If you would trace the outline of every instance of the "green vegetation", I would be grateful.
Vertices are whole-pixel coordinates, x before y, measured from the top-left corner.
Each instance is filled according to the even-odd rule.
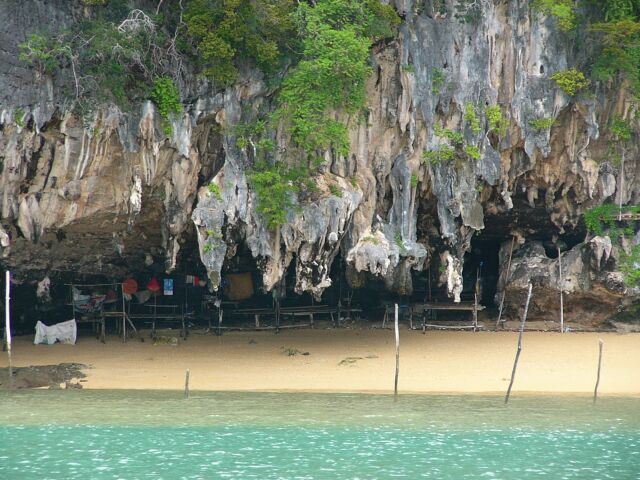
[[[472,159],[478,159],[482,156],[478,147],[464,143],[464,137],[462,133],[441,127],[437,122],[434,126],[434,131],[435,135],[447,141],[438,145],[435,149],[423,152],[423,159],[435,165],[443,162],[450,161],[460,156],[465,156]]]
[[[613,204],[603,204],[592,208],[584,212],[583,216],[585,224],[589,232],[593,233],[600,236],[605,235],[605,228],[610,237],[615,240],[624,235],[629,235],[634,233],[633,225],[625,228],[618,227],[617,219],[620,213],[625,213],[640,214],[640,205],[633,205],[620,207]]]
[[[473,145],[465,145],[463,149],[464,152],[471,158],[475,160],[476,160],[480,159],[481,155],[480,149],[477,147]]]
[[[334,184],[330,184],[329,186],[329,190],[331,194],[339,198],[342,198],[343,194],[343,192],[338,185]]]
[[[253,1],[233,0],[191,0],[186,3],[183,19],[186,25],[186,34],[183,39],[183,44],[192,53],[205,76],[221,86],[227,85],[237,78],[239,61],[247,59],[267,73],[273,73],[278,70],[286,56],[286,52],[294,51],[297,46],[295,20],[292,14],[292,2],[285,0],[257,0]]]
[[[182,107],[178,90],[172,79],[167,77],[160,77],[155,80],[150,96],[163,120],[163,129],[165,134],[169,135],[173,132],[169,120],[169,116],[174,113],[181,113]]]
[[[456,132],[449,129],[445,129],[436,123],[433,128],[434,128],[434,132],[436,136],[447,139],[456,146],[459,147],[463,146],[464,138],[462,132]]]
[[[586,78],[584,74],[574,68],[561,72],[557,72],[549,78],[555,82],[557,86],[567,94],[574,97],[578,91],[588,86],[590,82]]]
[[[354,188],[358,188],[357,178],[355,176],[351,176],[350,178],[349,176],[349,181],[352,187]]]
[[[361,240],[364,242],[371,243],[375,245],[379,245],[379,241],[376,237],[372,236],[368,235],[370,236],[366,236]]]
[[[635,94],[640,95],[640,6],[640,0],[604,0],[585,2],[577,2],[573,0],[532,0],[532,8],[556,19],[561,30],[568,32],[574,30],[580,34],[586,31],[591,37],[586,40],[595,45],[597,53],[591,71],[592,77],[598,81],[621,80],[628,81]],[[581,9],[587,16],[578,15],[577,11],[580,6],[588,3],[588,9]]]
[[[562,31],[567,32],[574,30],[576,28],[578,21],[578,17],[575,8],[575,2],[572,0],[532,0],[531,5],[533,10],[537,10],[545,15],[554,17]]]
[[[484,4],[483,4],[482,0],[456,0],[454,7],[455,10],[454,17],[464,23],[470,23],[477,22],[482,17]]]
[[[448,161],[453,160],[456,156],[456,152],[454,148],[448,145],[444,144],[440,144],[433,150],[425,151],[423,154],[423,159],[434,165],[442,163]]]
[[[406,254],[406,250],[402,237],[401,232],[397,231],[394,238],[395,242],[398,247],[401,254]]]
[[[640,286],[640,245],[636,245],[631,248],[630,254],[621,251],[621,255],[619,267],[624,275],[625,283],[629,286]]]
[[[281,89],[276,99],[277,108],[270,120],[270,129],[280,122],[290,135],[292,144],[300,150],[307,164],[300,167],[288,167],[274,163],[266,163],[255,169],[249,178],[257,196],[258,209],[272,229],[283,223],[288,210],[294,206],[294,197],[303,190],[312,191],[313,185],[308,176],[311,168],[323,161],[321,152],[330,149],[337,155],[348,155],[349,147],[346,125],[335,119],[335,111],[341,111],[352,114],[359,113],[366,104],[365,82],[370,72],[369,50],[373,42],[393,35],[400,19],[390,6],[381,4],[378,0],[325,0],[312,6],[301,2],[295,13],[296,25],[302,48],[299,62],[283,80]]]
[[[416,188],[418,184],[419,181],[418,176],[416,173],[412,173],[411,175],[410,182],[411,188]]]
[[[603,0],[599,2],[601,21],[591,24],[588,29],[595,34],[599,42],[601,50],[593,67],[592,73],[595,79],[604,81],[613,78],[619,74],[629,82],[637,96],[640,92],[640,23],[637,19],[640,15],[640,3],[636,0]]]
[[[614,242],[623,237],[633,237],[637,229],[638,225],[638,221],[618,221],[618,216],[622,213],[640,214],[640,205],[632,205],[620,207],[612,204],[605,204],[592,208],[584,212],[584,221],[586,226],[589,231],[599,236],[608,235]],[[640,245],[636,245],[631,248],[629,255],[622,250],[619,267],[624,275],[626,284],[630,286],[640,286]]]
[[[154,90],[156,95],[162,95],[161,88],[167,86],[168,77],[176,78],[182,73],[176,61],[175,43],[170,42],[162,27],[150,16],[139,10],[129,10],[124,0],[115,0],[91,9],[95,11],[90,17],[54,34],[32,34],[20,46],[20,60],[32,66],[42,75],[54,75],[63,68],[69,68],[74,80],[74,96],[76,100],[76,112],[83,115],[92,111],[98,104],[111,102],[128,111],[133,102],[149,98]],[[167,97],[157,97],[164,101],[171,100]],[[90,5],[99,5],[96,1]]]
[[[349,145],[346,125],[336,120],[332,112],[339,110],[352,114],[360,111],[366,103],[365,82],[370,72],[368,61],[370,48],[373,42],[393,35],[400,20],[391,7],[382,4],[377,0],[325,0],[312,7],[305,3],[300,4],[296,13],[303,47],[301,61],[285,78],[277,100],[279,105],[273,118],[284,122],[294,144],[307,154],[310,161],[321,151],[331,148],[339,155],[348,155]]]
[[[541,118],[533,119],[529,121],[529,124],[535,129],[539,131],[545,131],[551,129],[556,119],[552,117],[543,117]]]
[[[432,74],[431,79],[431,90],[434,95],[439,95],[444,84],[446,79],[444,71],[440,68],[434,67],[431,73]]]
[[[614,115],[611,120],[608,129],[612,136],[614,141],[619,142],[625,142],[630,140],[633,132],[632,126],[630,122],[624,119],[618,115]]]
[[[339,120],[339,114],[360,115],[366,104],[365,83],[371,71],[369,59],[372,43],[394,36],[401,19],[392,7],[378,0],[319,0],[312,2],[293,2],[289,0],[184,0],[180,2],[158,2],[156,14],[147,13],[125,0],[82,0],[89,10],[85,18],[59,32],[31,35],[20,47],[20,59],[44,75],[56,75],[61,69],[69,69],[75,78],[75,111],[84,117],[102,103],[114,103],[124,110],[143,99],[152,99],[163,121],[163,129],[170,134],[170,116],[181,111],[179,86],[186,71],[200,72],[218,87],[224,87],[237,79],[241,65],[255,66],[278,81],[273,85],[275,112],[246,126],[238,126],[237,147],[243,150],[251,146],[254,155],[248,158],[256,163],[249,178],[259,204],[257,208],[272,229],[281,223],[298,193],[314,191],[308,178],[329,149],[335,155],[346,155],[350,149],[346,124]],[[289,134],[291,151],[276,151],[272,137],[277,128],[282,128]],[[300,160],[289,166],[279,164],[281,155]]]
[[[499,105],[485,106],[485,115],[488,123],[489,131],[494,131],[499,137],[504,136],[508,127],[508,122],[504,117],[501,109]]]
[[[16,125],[21,128],[24,128],[25,124],[25,113],[23,108],[22,107],[18,107],[14,110],[13,115],[13,120]]]
[[[467,124],[474,135],[478,135],[481,131],[480,122],[474,106],[470,103],[465,104],[464,119],[467,123]]]
[[[34,33],[29,35],[26,41],[19,44],[19,60],[34,68],[41,75],[51,75],[59,68],[62,61],[71,55],[70,49],[66,46],[58,44],[49,36]]]
[[[270,165],[263,162],[258,162],[248,177],[257,199],[257,212],[266,220],[268,229],[275,229],[285,222],[287,213],[296,207],[296,196],[302,192],[316,192],[317,188],[304,167],[294,168],[288,167],[284,164],[279,162]]]
[[[222,240],[223,236],[222,233],[213,229],[207,229],[206,232],[208,240]]]
[[[618,115],[614,115],[610,120],[608,127],[609,134],[607,155],[613,164],[618,165],[622,164],[626,155],[627,147],[627,142],[632,139],[633,130],[631,122]]]
[[[275,149],[275,141],[267,136],[267,122],[261,119],[247,124],[242,123],[235,125],[236,135],[236,144],[240,149],[244,149],[251,145],[256,156],[264,159],[267,155]]]
[[[209,183],[208,187],[208,192],[215,197],[218,201],[222,200],[220,187],[217,184],[213,183]]]
[[[408,65],[403,65],[402,68],[403,71],[409,73],[415,73],[415,69],[414,65],[410,64],[406,64]]]

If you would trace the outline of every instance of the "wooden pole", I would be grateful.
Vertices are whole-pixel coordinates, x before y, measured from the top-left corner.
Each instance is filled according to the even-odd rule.
[[[186,370],[185,381],[185,386],[184,395],[185,399],[188,399],[189,397],[189,379],[190,373],[189,369]]]
[[[11,343],[10,315],[10,283],[11,279],[10,272],[6,270],[5,279],[5,287],[6,292],[5,297],[5,336],[7,349],[8,359],[8,366],[9,384],[10,388],[13,388],[13,373],[12,366]]]
[[[598,389],[600,380],[601,372],[602,353],[603,351],[603,340],[599,338],[599,355],[598,362],[597,377],[595,386],[594,391],[593,402],[595,403],[597,400]]]
[[[517,350],[512,371],[510,383],[505,398],[505,404],[507,404],[509,400],[512,388],[514,382],[515,376],[520,354],[522,349],[522,338],[525,324],[528,313],[529,306],[532,293],[532,285],[530,282],[529,285],[528,294],[522,319],[520,328],[518,341]]]
[[[564,326],[563,303],[563,285],[562,266],[561,253],[559,245],[557,248],[558,253],[559,273],[559,279],[560,301],[560,332],[564,334]]]
[[[624,167],[626,148],[623,148],[621,158],[620,181],[620,185],[619,206],[619,210],[618,221],[622,221],[622,211],[624,191]]]
[[[496,322],[496,331],[500,323],[503,310],[506,293],[507,282],[510,278],[510,268],[515,240],[515,236],[513,236],[510,251],[508,263],[507,271],[505,279],[505,284],[503,288],[502,296],[499,308],[499,313],[498,318]]]
[[[398,389],[399,365],[399,336],[398,313],[398,305],[396,302],[395,307],[395,329],[396,351],[396,366],[395,370],[394,393],[394,398],[397,399]]]

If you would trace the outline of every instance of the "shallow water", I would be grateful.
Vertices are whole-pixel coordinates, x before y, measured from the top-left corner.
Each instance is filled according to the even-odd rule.
[[[514,397],[506,407],[501,397],[461,396],[401,396],[396,403],[392,396],[376,395],[257,393],[195,393],[186,401],[179,392],[135,391],[0,391],[0,479],[135,479],[139,478],[342,479],[430,478],[435,479],[489,478],[494,479],[640,479],[640,399],[604,398],[594,405],[587,397]]]

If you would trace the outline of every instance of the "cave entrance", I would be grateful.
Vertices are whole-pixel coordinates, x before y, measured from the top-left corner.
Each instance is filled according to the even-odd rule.
[[[509,240],[509,238],[503,238],[481,233],[477,233],[471,241],[471,250],[465,254],[463,269],[463,298],[468,298],[473,300],[477,280],[480,293],[478,302],[487,308],[491,308],[495,306],[494,302],[500,270],[499,267],[499,252],[502,243]]]

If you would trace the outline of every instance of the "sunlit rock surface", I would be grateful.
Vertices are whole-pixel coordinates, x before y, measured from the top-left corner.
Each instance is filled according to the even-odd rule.
[[[548,258],[540,242],[552,242],[569,233],[585,238],[581,212],[608,199],[634,205],[640,202],[638,145],[630,145],[623,183],[619,166],[608,162],[602,128],[612,115],[626,113],[633,99],[627,91],[601,89],[591,98],[570,98],[555,87],[548,75],[578,63],[581,54],[558,31],[553,20],[530,14],[528,1],[490,3],[476,24],[441,17],[409,0],[395,2],[404,19],[397,40],[373,46],[366,116],[349,118],[351,152],[346,158],[327,155],[324,171],[316,180],[321,193],[313,202],[301,201],[282,227],[270,231],[256,211],[256,199],[247,179],[253,160],[251,146],[241,150],[236,144],[234,125],[255,120],[259,109],[269,109],[273,93],[260,73],[243,69],[237,84],[218,92],[195,80],[183,86],[187,102],[183,115],[172,122],[172,134],[165,136],[153,105],[147,102],[127,114],[108,104],[89,118],[78,118],[61,92],[73,79],[68,75],[38,78],[17,59],[19,42],[44,26],[70,24],[77,13],[70,1],[1,2],[0,57],[0,259],[19,276],[41,279],[51,270],[121,276],[159,261],[168,272],[176,268],[182,246],[195,238],[213,287],[217,287],[224,264],[244,247],[256,261],[266,291],[277,285],[289,270],[295,270],[295,291],[319,295],[332,284],[331,267],[338,254],[346,260],[347,277],[355,287],[377,275],[389,290],[403,294],[413,292],[413,272],[444,265],[442,279],[452,299],[459,300],[466,254],[476,234],[501,244],[498,297],[505,286],[510,293],[507,308],[515,315],[529,279],[537,286],[531,315],[544,317],[561,288],[567,293],[568,316],[579,320],[586,310],[603,320],[637,293],[626,288],[617,269],[618,247],[601,238],[570,245],[563,251],[564,282],[557,281],[557,259]],[[480,159],[432,164],[423,160],[423,152],[439,145],[435,124],[463,133],[466,143],[480,148]],[[498,104],[509,124],[504,135],[489,132],[482,110]],[[462,121],[467,103],[475,107],[482,124],[477,135]],[[511,267],[511,281],[505,282],[510,238],[515,232],[520,238]],[[551,130],[535,130],[532,119],[556,118]],[[14,119],[18,107],[25,111],[23,127]],[[339,185],[343,197],[330,194],[329,184]],[[220,197],[207,191],[209,182],[219,186]],[[279,135],[276,143],[286,146],[287,138]]]

